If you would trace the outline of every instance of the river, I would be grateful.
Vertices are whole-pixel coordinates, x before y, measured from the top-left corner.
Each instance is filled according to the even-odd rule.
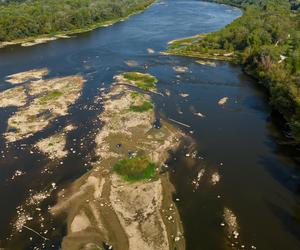
[[[11,232],[11,223],[16,215],[16,207],[22,204],[28,195],[34,191],[39,191],[55,182],[60,189],[87,171],[83,164],[93,157],[94,133],[97,128],[96,118],[100,111],[93,103],[99,87],[109,88],[114,75],[126,71],[138,71],[151,73],[159,79],[158,90],[163,93],[167,92],[171,95],[163,97],[154,97],[157,111],[163,116],[187,124],[191,128],[180,127],[196,141],[193,151],[197,151],[197,156],[194,160],[187,148],[177,152],[169,163],[171,179],[176,189],[174,194],[184,226],[187,250],[235,249],[292,250],[300,249],[300,227],[296,218],[300,216],[299,187],[299,169],[292,159],[290,149],[277,144],[274,134],[279,134],[270,114],[271,111],[264,93],[258,86],[256,82],[244,74],[239,66],[216,61],[216,67],[197,64],[195,59],[162,55],[158,52],[166,50],[168,41],[179,38],[218,30],[241,15],[241,11],[232,7],[198,1],[166,0],[159,1],[144,12],[112,26],[77,35],[70,39],[63,39],[31,47],[12,46],[0,49],[0,91],[4,90],[10,86],[4,81],[7,75],[32,69],[46,67],[51,71],[49,77],[82,74],[87,81],[81,97],[71,109],[70,115],[60,119],[40,133],[20,142],[6,146],[4,138],[0,136],[0,198],[1,202],[0,223],[0,248],[17,250],[28,249],[58,249],[65,228],[57,221],[50,222],[62,229],[45,244],[31,232],[25,230],[9,239]],[[70,155],[61,166],[46,174],[41,174],[46,166],[51,167],[51,162],[41,154],[30,154],[27,146],[54,132],[68,121],[73,121],[79,128],[68,135],[68,147],[73,147],[79,153]],[[223,214],[226,209],[232,213],[238,225],[239,235],[236,239],[228,239],[226,230],[223,226]],[[5,132],[8,118],[16,109],[0,109],[0,134]],[[180,74],[173,71],[175,66],[188,67],[188,71]],[[27,173],[12,181],[11,178],[17,169]],[[203,173],[197,190],[193,182],[199,173]],[[228,97],[228,102],[223,107],[217,104],[222,97]],[[138,63],[133,67],[128,66],[125,62],[130,60]],[[218,177],[214,184],[210,177],[214,174]],[[48,204],[53,204],[55,196],[49,199]],[[155,53],[149,54],[147,48],[153,49]],[[82,149],[79,144],[82,140],[85,144]],[[199,112],[205,117],[195,115]]]

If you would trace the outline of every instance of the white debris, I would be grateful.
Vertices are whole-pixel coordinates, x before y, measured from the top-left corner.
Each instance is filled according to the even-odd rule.
[[[229,98],[228,97],[225,97],[221,98],[218,102],[218,104],[222,106],[223,105],[225,105]]]
[[[203,118],[206,116],[199,112],[196,113],[194,113],[195,115],[200,117]]]
[[[200,181],[203,176],[205,172],[205,169],[201,169],[198,173],[196,178],[192,181],[192,183],[194,186],[195,191],[197,189],[198,189],[200,182]]]
[[[155,52],[155,50],[151,48],[148,48],[147,51],[149,54],[154,54]]]
[[[180,93],[179,95],[184,98],[188,97],[190,95],[186,93]]]

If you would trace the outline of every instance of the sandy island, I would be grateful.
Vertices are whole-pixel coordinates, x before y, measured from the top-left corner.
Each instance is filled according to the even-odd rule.
[[[104,106],[105,110],[99,117],[105,124],[96,136],[96,153],[98,160],[91,171],[76,181],[67,189],[60,192],[57,205],[52,208],[51,212],[55,215],[66,212],[68,216],[67,222],[68,226],[68,232],[62,243],[62,249],[102,249],[103,242],[115,249],[125,250],[127,249],[136,250],[186,249],[181,222],[175,205],[172,200],[172,193],[173,189],[168,179],[168,173],[161,174],[159,170],[168,157],[170,150],[176,150],[183,136],[182,132],[165,121],[161,122],[161,128],[154,128],[155,117],[154,106],[148,94],[150,90],[155,91],[156,78],[150,75],[133,72],[128,72],[115,77],[115,82],[111,89],[110,93],[105,96]],[[141,162],[136,166],[131,162]],[[146,168],[142,168],[142,163],[146,163]],[[125,168],[125,161],[129,169]]]
[[[10,89],[1,93],[0,94],[4,98],[0,102],[0,107],[11,106],[22,107],[9,118],[7,131],[4,136],[8,142],[12,142],[27,138],[36,133],[42,130],[57,118],[68,114],[68,109],[79,97],[85,80],[80,76],[71,76],[48,79],[41,79],[48,73],[48,69],[39,69],[37,70],[32,70],[15,74],[7,77],[7,81],[13,84],[25,83],[24,85]],[[10,100],[4,103],[4,101],[9,98]],[[28,106],[24,104],[28,102]],[[26,92],[23,87],[26,87]],[[11,99],[10,96],[14,96]]]

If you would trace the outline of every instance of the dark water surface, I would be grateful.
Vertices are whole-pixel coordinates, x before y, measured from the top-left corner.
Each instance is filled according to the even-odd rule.
[[[15,250],[22,249],[58,249],[64,230],[62,221],[46,219],[43,226],[48,229],[55,228],[55,232],[47,235],[51,240],[46,242],[27,229],[10,237],[12,224],[16,215],[16,207],[22,204],[29,194],[47,189],[54,181],[60,189],[87,171],[89,167],[89,162],[93,160],[94,136],[99,125],[96,118],[102,108],[94,105],[94,99],[98,94],[98,88],[110,86],[113,76],[121,72],[131,70],[151,73],[159,79],[158,88],[163,93],[167,90],[172,94],[167,97],[154,96],[154,100],[161,115],[192,126],[188,129],[181,127],[196,141],[193,150],[198,152],[196,159],[185,156],[190,153],[190,148],[184,149],[176,154],[176,160],[170,161],[171,178],[176,188],[175,199],[179,199],[178,205],[184,226],[188,250],[241,249],[244,244],[245,249],[280,250],[293,250],[300,249],[300,228],[297,220],[300,216],[299,189],[299,171],[289,156],[290,150],[276,144],[273,135],[276,130],[270,118],[270,110],[263,92],[258,89],[255,82],[243,74],[240,67],[218,62],[217,67],[203,66],[195,63],[195,59],[166,56],[158,54],[165,49],[169,40],[218,30],[240,15],[240,11],[231,7],[197,1],[182,1],[170,0],[157,3],[143,13],[112,26],[79,35],[75,38],[55,41],[46,44],[23,48],[18,45],[0,49],[0,91],[10,87],[4,80],[7,75],[36,68],[48,67],[51,72],[49,77],[82,74],[87,81],[80,99],[70,110],[70,115],[61,118],[43,131],[26,140],[6,146],[4,139],[0,136],[0,199],[1,203],[0,218],[0,246]],[[38,153],[30,154],[31,145],[40,139],[53,134],[67,123],[73,123],[79,128],[68,135],[68,148],[74,148],[77,153],[69,155],[62,164],[50,162],[46,157]],[[237,240],[227,239],[227,228],[222,226],[224,208],[230,209],[237,218],[240,234]],[[0,133],[5,132],[8,117],[16,110],[12,109],[0,109]],[[199,188],[195,190],[192,183],[202,168],[206,171],[199,183]],[[186,66],[190,69],[185,74],[178,74],[173,70],[173,66]],[[211,182],[212,173],[219,173],[221,181],[214,186]],[[44,211],[55,202],[55,192],[52,197],[41,207]],[[225,96],[229,97],[228,103],[223,107],[218,106],[218,100]],[[21,170],[27,173],[13,180],[10,179],[16,170]],[[138,66],[129,68],[123,61],[133,60],[138,62]],[[43,232],[40,222],[31,225],[36,231]],[[146,48],[153,48],[157,53],[149,55]],[[52,170],[47,173],[41,173],[46,167]],[[190,94],[184,99],[180,93]],[[200,111],[205,117],[195,116]],[[32,212],[34,217],[39,216],[39,212]],[[80,148],[80,142],[84,142],[84,147]],[[231,243],[238,247],[232,248]]]

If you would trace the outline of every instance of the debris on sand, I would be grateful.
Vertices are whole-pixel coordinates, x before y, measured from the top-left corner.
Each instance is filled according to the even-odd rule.
[[[182,236],[183,232],[178,213],[172,199],[172,191],[167,175],[159,175],[160,168],[168,158],[169,152],[176,149],[179,145],[183,133],[162,119],[160,129],[152,128],[156,118],[153,108],[146,108],[144,102],[150,103],[153,107],[151,97],[147,94],[141,93],[132,85],[141,89],[150,88],[154,90],[156,79],[148,74],[128,74],[124,73],[114,78],[116,82],[112,86],[111,91],[104,96],[104,110],[98,118],[105,124],[95,137],[96,146],[95,153],[99,160],[93,164],[93,168],[90,172],[73,183],[67,191],[60,195],[58,203],[52,210],[53,215],[64,211],[68,212],[68,233],[62,243],[62,249],[82,249],[82,246],[91,246],[101,248],[103,241],[115,249],[127,250],[132,249],[158,250],[163,249],[185,249],[185,242]],[[180,240],[173,241],[175,236],[180,236]],[[162,211],[169,211],[166,213],[162,214]]]
[[[148,54],[154,54],[155,52],[155,50],[151,48],[148,48],[147,50]]]
[[[219,105],[222,106],[226,104],[229,98],[228,97],[225,97],[221,98],[218,102]]]
[[[36,69],[18,73],[10,75],[6,77],[6,82],[8,82],[12,84],[18,84],[26,82],[32,80],[39,80],[49,73],[48,69],[46,68],[42,68],[40,69]]]
[[[27,96],[24,87],[20,86],[19,87],[15,87],[4,91],[0,93],[0,106],[1,108],[8,107],[21,107],[25,105],[27,101]]]
[[[203,60],[198,60],[195,62],[201,65],[205,65],[213,67],[216,67],[216,63],[211,61]]]
[[[175,72],[180,73],[184,73],[188,72],[189,68],[188,67],[180,66],[174,66],[173,69]]]
[[[67,156],[68,152],[69,151],[65,150],[66,142],[66,137],[64,133],[62,132],[41,140],[36,144],[38,149],[42,152],[48,155],[50,159],[61,159]]]
[[[8,130],[5,134],[5,137],[8,142],[12,142],[27,138],[39,131],[40,131],[50,124],[54,120],[59,117],[67,115],[69,107],[79,98],[84,81],[81,76],[67,76],[69,77],[56,78],[45,80],[41,80],[28,83],[30,97],[34,97],[29,105],[18,110],[8,121]]]

